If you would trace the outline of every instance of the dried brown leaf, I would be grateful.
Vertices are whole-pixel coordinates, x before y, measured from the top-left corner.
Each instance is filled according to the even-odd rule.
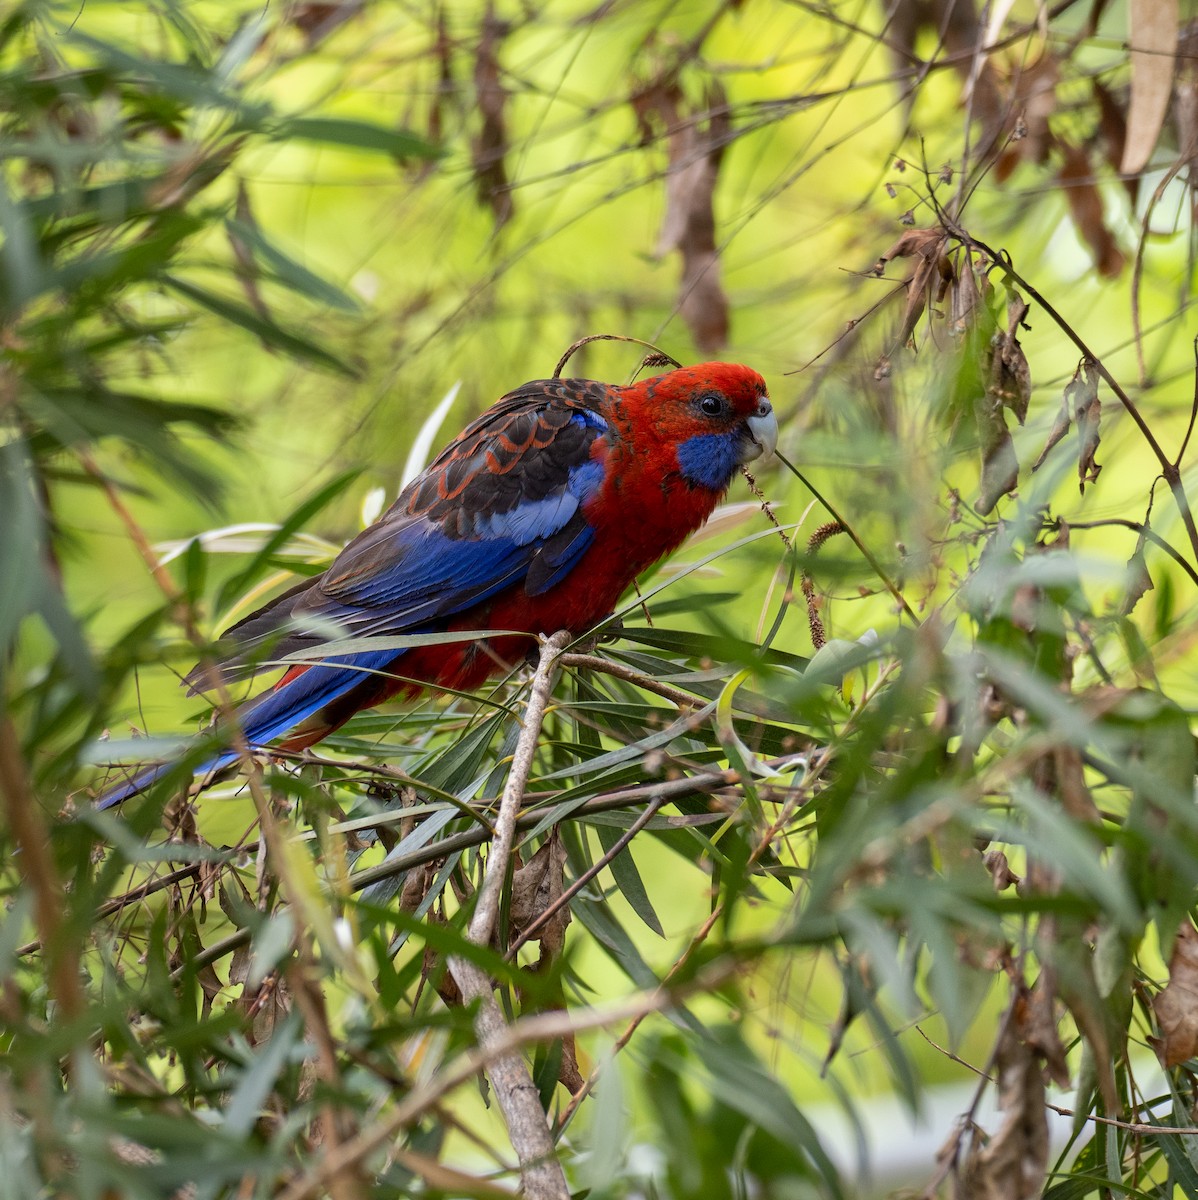
[[[974,405],[982,462],[977,511],[982,515],[988,514],[1002,496],[1014,491],[1017,484],[1019,466],[1013,443],[1003,415],[1001,403],[988,394],[979,394]]]
[[[1179,27],[1179,0],[1130,0],[1128,7],[1131,75],[1131,91],[1128,116],[1128,129],[1121,169],[1123,174],[1137,174],[1145,168],[1158,141],[1171,96]]]
[[[426,944],[423,956],[421,974],[422,984],[431,981],[445,1005],[452,1008],[462,1004],[462,995],[452,972],[448,970],[445,957],[430,945]],[[425,919],[430,923],[443,925],[447,923],[442,913],[434,909],[428,913]]]
[[[1014,873],[1010,867],[1007,857],[1003,851],[995,850],[989,850],[983,856],[983,862],[992,879],[996,892],[1002,892],[1011,886],[1020,884],[1020,877]]]
[[[1089,159],[1085,151],[1075,146],[1062,145],[1063,163],[1057,176],[1066,196],[1074,224],[1082,238],[1089,246],[1099,273],[1108,278],[1115,278],[1121,271],[1126,260],[1106,224],[1102,197],[1096,183]]]
[[[1006,111],[1014,115],[1007,119],[1008,141],[998,159],[994,176],[999,183],[1004,182],[1021,162],[1044,164],[1055,142],[1050,127],[1050,119],[1056,108],[1055,89],[1059,79],[1058,64],[1052,56],[1046,55],[1036,62],[1020,68],[1010,83],[1010,97],[1006,104]]]
[[[973,119],[981,122],[983,129],[982,146],[992,143],[1003,123],[1006,107],[997,74],[988,56],[980,52],[986,40],[978,18],[978,5],[952,0],[908,0],[889,8],[886,42],[898,72],[924,63],[916,47],[924,30],[944,48],[945,60],[953,65],[967,92],[962,103]],[[909,115],[915,94],[913,89],[904,89],[904,110]]]
[[[248,944],[244,944],[236,949],[231,957],[228,972],[228,982],[230,986],[244,985],[248,978],[252,959],[252,947]]]
[[[509,920],[512,930],[519,935],[561,898],[566,854],[560,838],[555,832],[542,845],[527,865],[517,868],[513,874]],[[569,906],[562,906],[546,923],[538,928],[533,939],[541,943],[541,957],[538,967],[563,949],[565,931],[570,919]]]
[[[1037,1056],[1025,1040],[1029,1017],[1027,1001],[1025,996],[1017,1002],[1016,1012],[1006,1026],[996,1052],[1000,1107],[1004,1115],[999,1131],[985,1143],[975,1137],[963,1168],[963,1192],[974,1200],[1034,1200],[1039,1197],[1047,1174],[1049,1144],[1044,1082]]]
[[[585,1080],[579,1068],[574,1035],[570,1034],[562,1039],[561,1046],[561,1058],[558,1077],[561,1084],[572,1094],[576,1094],[585,1086]]]
[[[706,354],[716,353],[727,344],[730,326],[727,298],[722,288],[718,255],[713,251],[709,253],[698,253],[685,256],[680,292],[679,312],[689,328],[697,347]]]
[[[253,1044],[261,1044],[270,1039],[276,1026],[290,1012],[293,1002],[290,986],[285,976],[273,971],[263,982],[250,1008],[253,1014],[252,1038]]]
[[[916,228],[905,231],[879,258],[871,269],[873,274],[881,276],[887,263],[897,258],[916,257],[937,260],[949,241],[940,226],[930,228]]]
[[[325,3],[302,3],[294,5],[286,10],[287,21],[303,33],[310,50],[343,24],[361,13],[364,8],[364,0],[332,0]]]
[[[1098,375],[1093,363],[1087,360],[1082,363],[1070,384],[1066,386],[1065,399],[1071,405],[1079,436],[1078,461],[1079,491],[1084,492],[1085,485],[1096,481],[1102,468],[1094,459],[1100,442],[1099,430],[1101,414],[1101,404],[1098,394]]]
[[[972,250],[966,254],[964,267],[956,272],[949,293],[949,332],[955,336],[961,336],[976,323],[979,313],[983,311],[983,300],[992,290],[984,260]]]
[[[1071,1081],[1066,1060],[1066,1052],[1060,1036],[1055,1005],[1056,998],[1054,975],[1050,969],[1044,969],[1026,999],[1026,1009],[1024,1038],[1029,1047],[1041,1056],[1051,1079],[1058,1086],[1065,1089],[1070,1087]]]
[[[1159,1056],[1166,1067],[1171,1068],[1189,1060],[1198,1054],[1198,932],[1187,919],[1179,926],[1169,964],[1169,984],[1152,1000],[1161,1037],[1155,1044]]]
[[[995,332],[989,345],[989,390],[992,400],[1011,410],[1021,425],[1025,422],[1031,395],[1030,366],[1016,334],[1028,311],[1028,306],[1016,292],[1011,292],[1008,301],[1008,327]]]
[[[1050,432],[1044,448],[1031,467],[1033,472],[1039,469],[1043,464],[1052,448],[1061,441],[1068,431],[1071,423],[1072,410],[1067,393],[1062,396],[1062,404]]]
[[[1089,823],[1096,827],[1101,826],[1101,816],[1092,794],[1085,781],[1083,762],[1080,752],[1072,745],[1060,744],[1054,748],[1052,753],[1056,780],[1057,794],[1066,813],[1077,820]]]
[[[1121,1110],[1114,1072],[1114,1064],[1125,1053],[1126,1031],[1115,1035],[1119,1048],[1112,1047],[1112,1024],[1109,1013],[1109,1003],[1100,990],[1095,973],[1093,951],[1073,937],[1061,942],[1053,954],[1061,966],[1057,976],[1058,994],[1066,1006],[1088,1048],[1095,1072],[1095,1079],[1105,1110],[1112,1114]]]
[[[1031,769],[1032,782],[1041,796],[1056,799],[1066,814],[1074,819],[1098,827],[1101,823],[1100,813],[1085,779],[1083,762],[1080,752],[1073,746],[1062,743],[1054,746],[1039,757]]]
[[[453,74],[453,43],[450,37],[445,5],[437,5],[436,34],[432,49],[432,55],[437,65],[437,84],[430,108],[428,120],[428,139],[435,145],[441,143],[445,130],[445,108],[454,101],[456,86]],[[433,159],[420,160],[418,171],[422,174],[428,174],[433,168]]]
[[[730,322],[728,301],[721,284],[719,259],[715,236],[714,193],[724,148],[730,138],[731,124],[726,98],[718,84],[709,86],[704,113],[687,112],[684,94],[672,74],[637,90],[630,99],[644,144],[654,136],[655,121],[664,128],[667,143],[666,208],[655,252],[658,257],[677,249],[683,259],[678,309],[699,349],[711,355],[727,343]]]
[[[905,281],[906,297],[904,311],[896,341],[897,346],[902,346],[912,334],[928,303],[933,285],[937,290],[937,295],[940,299],[953,275],[951,263],[945,254],[950,240],[941,228],[937,227],[928,229],[912,229],[905,232],[874,264],[872,273],[881,276],[887,263],[896,258],[915,258],[914,268]]]
[[[1127,127],[1124,113],[1111,91],[1096,78],[1091,82],[1099,112],[1099,132],[1105,148],[1105,157],[1113,172],[1120,173],[1127,135]],[[1122,181],[1134,209],[1138,199],[1140,181],[1138,176],[1124,176]]]
[[[1146,564],[1145,551],[1146,539],[1145,534],[1141,532],[1134,550],[1125,567],[1126,575],[1125,590],[1119,606],[1120,615],[1129,616],[1143,596],[1149,591],[1154,590],[1154,585]]]
[[[1176,126],[1180,160],[1187,166],[1191,197],[1198,196],[1198,20],[1193,20],[1182,29],[1178,39],[1173,113]]]
[[[414,912],[424,899],[444,860],[439,860],[418,865],[407,872],[400,894],[399,903],[401,909],[408,913]]]
[[[503,84],[498,56],[499,47],[509,28],[496,15],[493,3],[489,3],[484,15],[475,58],[474,79],[477,104],[481,118],[481,127],[472,144],[472,161],[477,192],[481,202],[490,206],[498,230],[511,218],[514,206],[504,159],[508,148],[505,114],[507,91]]]

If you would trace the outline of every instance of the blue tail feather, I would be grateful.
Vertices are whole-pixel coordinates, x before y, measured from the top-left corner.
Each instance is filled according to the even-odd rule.
[[[399,651],[388,650],[333,658],[312,667],[281,688],[267,691],[240,706],[236,715],[242,733],[251,747],[265,746],[368,678],[368,672],[378,672],[395,660]],[[173,761],[149,765],[129,779],[108,789],[97,799],[95,807],[100,810],[111,808],[144,791],[176,768],[177,763]],[[193,773],[198,776],[222,769],[236,762],[239,756],[236,751],[225,749],[217,752],[196,766]]]

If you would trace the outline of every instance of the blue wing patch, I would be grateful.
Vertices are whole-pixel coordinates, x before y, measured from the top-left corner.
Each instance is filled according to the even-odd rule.
[[[578,508],[579,498],[570,489],[535,501],[523,501],[507,512],[481,515],[475,519],[475,528],[478,535],[484,538],[508,539],[518,546],[524,546],[534,541],[550,537],[565,526]]]

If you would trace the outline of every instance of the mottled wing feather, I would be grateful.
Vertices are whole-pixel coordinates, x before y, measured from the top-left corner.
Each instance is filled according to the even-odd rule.
[[[402,494],[377,524],[364,531],[345,548],[324,575],[302,583],[232,629],[239,651],[224,664],[234,668],[254,643],[285,630],[272,648],[276,657],[328,639],[327,624],[331,620],[349,637],[423,631],[522,580],[529,595],[538,595],[567,577],[594,537],[580,507],[602,482],[602,467],[592,459],[592,446],[607,428],[598,410],[605,388],[591,381],[552,380],[531,383],[503,398],[465,430]],[[325,624],[326,632],[303,630],[304,623]]]
[[[539,500],[566,485],[570,469],[587,462],[592,442],[606,426],[598,411],[606,388],[589,380],[544,380],[530,383],[500,400],[463,432],[400,497],[394,509],[438,521],[449,536],[470,537],[475,531],[477,518],[509,512],[522,502]]]

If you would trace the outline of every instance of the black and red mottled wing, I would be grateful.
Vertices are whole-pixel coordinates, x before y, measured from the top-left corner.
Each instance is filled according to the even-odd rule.
[[[236,666],[256,642],[286,630],[274,646],[276,656],[331,639],[330,625],[347,637],[409,633],[466,609],[520,581],[530,595],[538,595],[561,580],[577,564],[593,536],[582,509],[603,482],[602,448],[595,445],[607,432],[607,423],[599,411],[606,387],[593,381],[549,380],[529,383],[500,400],[475,421],[408,486],[381,519],[349,543],[324,574],[297,586],[226,632],[237,648],[228,665]]]

